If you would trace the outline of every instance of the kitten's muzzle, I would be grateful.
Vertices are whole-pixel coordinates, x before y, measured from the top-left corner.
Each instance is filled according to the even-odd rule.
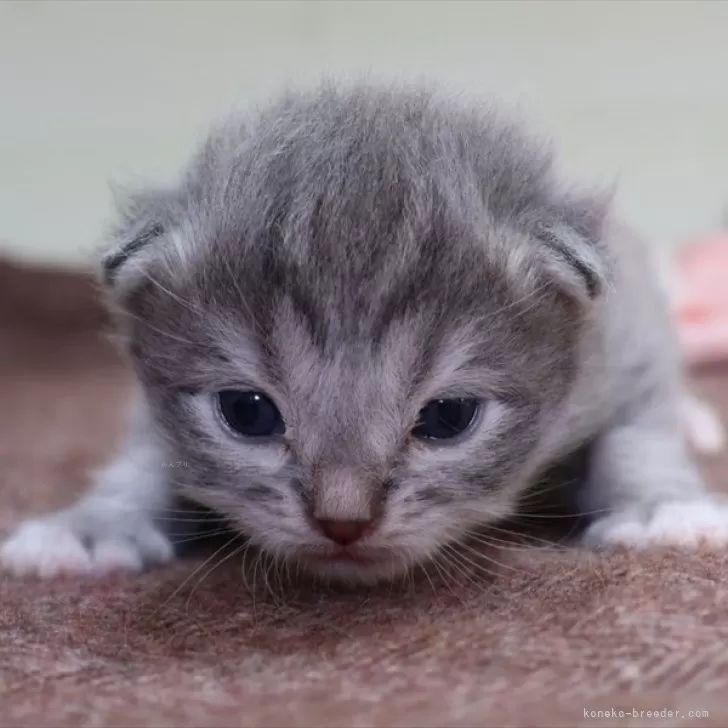
[[[335,466],[320,469],[316,476],[309,505],[309,517],[314,528],[322,533],[326,538],[340,546],[348,546],[358,541],[374,529],[383,508],[383,492],[382,485],[378,480],[366,475],[359,469],[350,467]]]

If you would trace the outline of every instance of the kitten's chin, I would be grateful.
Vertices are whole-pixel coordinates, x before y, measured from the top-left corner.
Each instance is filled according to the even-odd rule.
[[[398,554],[393,551],[373,550],[342,551],[332,553],[305,553],[298,556],[297,561],[311,574],[331,580],[352,584],[372,584],[383,581],[387,581],[403,575],[413,566],[412,560],[407,558],[402,554]]]

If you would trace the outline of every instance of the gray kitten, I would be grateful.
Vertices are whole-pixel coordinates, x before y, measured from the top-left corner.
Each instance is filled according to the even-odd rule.
[[[212,134],[176,188],[141,192],[127,203],[102,268],[140,386],[126,443],[86,497],[67,510],[23,524],[1,550],[4,567],[17,573],[102,572],[115,568],[134,570],[171,559],[176,497],[183,496],[226,516],[250,541],[278,557],[330,576],[364,582],[389,577],[433,557],[442,547],[513,513],[523,492],[548,470],[588,446],[588,471],[572,495],[577,509],[593,515],[584,540],[594,546],[728,541],[728,508],[709,496],[686,453],[679,410],[683,389],[667,308],[644,246],[614,218],[605,200],[566,192],[555,180],[550,156],[511,123],[426,90],[325,86],[312,93],[291,94],[253,118],[228,123]]]

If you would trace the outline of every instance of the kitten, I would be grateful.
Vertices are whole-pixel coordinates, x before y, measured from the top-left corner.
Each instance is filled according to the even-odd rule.
[[[550,154],[495,114],[421,90],[361,86],[291,94],[252,118],[228,123],[213,133],[175,188],[141,192],[127,201],[103,264],[104,281],[140,385],[125,444],[86,497],[66,510],[24,523],[1,549],[2,565],[15,573],[102,573],[112,569],[136,570],[172,559],[176,498],[182,496],[222,514],[261,549],[330,577],[366,581],[394,576],[433,557],[442,547],[515,512],[520,496],[542,473],[588,445],[590,470],[572,493],[575,507],[592,517],[583,539],[590,546],[721,543],[728,541],[728,507],[709,496],[685,450],[681,418],[682,384],[669,313],[644,245],[614,217],[607,200],[565,192],[555,179]]]

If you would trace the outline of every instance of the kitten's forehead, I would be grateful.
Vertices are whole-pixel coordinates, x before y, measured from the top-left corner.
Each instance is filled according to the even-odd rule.
[[[465,130],[456,128],[440,129],[415,106],[408,117],[401,106],[360,104],[343,120],[323,105],[304,118],[311,128],[301,129],[260,128],[239,154],[235,185],[225,179],[221,205],[226,214],[216,216],[217,230],[207,236],[213,249],[203,263],[233,274],[251,299],[290,302],[319,339],[337,328],[370,339],[380,339],[390,322],[408,312],[410,318],[437,317],[444,306],[452,310],[473,304],[473,289],[484,286],[488,263],[480,236],[488,227],[474,169],[456,143]]]

